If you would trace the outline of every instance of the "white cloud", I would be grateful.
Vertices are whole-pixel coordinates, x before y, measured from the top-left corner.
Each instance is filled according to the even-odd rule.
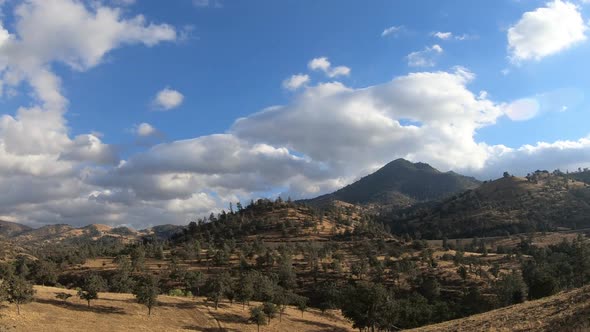
[[[168,88],[166,88],[158,92],[154,100],[156,107],[162,110],[170,110],[179,107],[183,103],[184,99],[183,94],[178,91]]]
[[[315,58],[311,60],[308,64],[309,69],[314,70],[320,70],[326,72],[330,69],[331,65],[327,57],[318,57],[320,58]]]
[[[285,89],[293,91],[298,89],[304,86],[311,81],[309,75],[303,74],[296,74],[283,81],[282,85]]]
[[[436,32],[432,34],[434,35],[433,36],[442,40],[447,40],[453,37],[453,34],[450,32]]]
[[[154,127],[151,125],[147,123],[140,123],[136,128],[136,134],[141,137],[148,137],[156,135],[158,135],[158,130]]]
[[[436,61],[439,56],[445,51],[443,49],[440,45],[436,44],[429,47],[425,47],[425,50],[413,52],[407,55],[408,65],[412,67],[432,67],[436,65]]]
[[[403,26],[392,26],[383,30],[382,34],[381,32],[381,37],[392,36],[396,36],[405,29],[404,28]]]
[[[519,21],[508,30],[508,48],[512,62],[517,62],[525,60],[539,60],[545,57],[567,49],[587,39],[585,34],[587,27],[577,6],[570,2],[558,0],[547,3],[545,7],[538,8],[533,11],[524,13]]]
[[[348,88],[340,84],[322,84],[307,90],[290,105],[270,109],[236,121],[230,132],[251,142],[262,142],[275,146],[284,146],[307,156],[312,160],[321,163],[341,177],[349,177],[398,157],[429,161],[443,167],[482,167],[486,152],[472,139],[476,129],[493,123],[502,113],[501,109],[489,100],[473,95],[465,86],[473,78],[472,74],[461,67],[452,72],[417,73],[399,77],[388,83],[356,90]],[[420,126],[400,124],[405,120],[410,120]]]
[[[318,57],[320,58],[315,58],[308,62],[308,68],[315,71],[321,71],[325,73],[328,77],[332,78],[340,76],[346,76],[350,75],[351,69],[345,66],[341,66],[333,67],[327,57]]]
[[[453,40],[462,41],[466,40],[475,39],[477,38],[477,36],[466,34],[456,35],[451,32],[439,32],[441,31],[432,33],[432,37],[433,36],[441,40]]]

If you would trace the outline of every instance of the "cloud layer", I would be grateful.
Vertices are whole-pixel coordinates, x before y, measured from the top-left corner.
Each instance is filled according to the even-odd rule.
[[[555,0],[546,4],[546,7],[542,7],[530,12],[524,13],[519,21],[508,30],[508,47],[512,61],[516,62],[530,60],[539,60],[545,57],[567,49],[578,43],[586,40],[586,34],[587,27],[577,6],[571,2]]]
[[[5,88],[30,88],[33,95],[31,104],[0,116],[0,186],[6,190],[0,198],[0,218],[37,225],[49,223],[85,224],[95,222],[143,227],[153,224],[182,223],[228,206],[226,202],[280,194],[295,198],[315,196],[337,189],[397,158],[427,162],[444,171],[451,169],[482,178],[497,177],[505,170],[522,174],[537,168],[573,167],[590,162],[590,138],[571,141],[541,142],[514,148],[501,145],[489,145],[476,139],[479,129],[494,125],[503,115],[515,120],[526,120],[543,111],[545,102],[535,105],[529,98],[508,102],[493,100],[484,92],[473,91],[470,86],[477,76],[465,68],[418,71],[377,84],[355,87],[336,80],[350,75],[351,69],[345,66],[333,66],[327,57],[313,58],[307,65],[315,73],[313,85],[308,74],[293,75],[283,82],[283,88],[293,91],[286,104],[271,107],[237,120],[223,133],[145,146],[129,156],[121,157],[116,146],[108,145],[96,132],[72,136],[64,117],[69,105],[53,67],[58,62],[75,71],[84,71],[102,64],[105,56],[116,48],[137,44],[149,47],[179,39],[175,27],[150,22],[141,15],[127,17],[118,9],[94,1],[92,7],[73,0],[31,0],[16,6],[14,30],[0,29],[0,80]],[[563,44],[549,47],[528,40],[531,25],[549,26],[554,11],[575,16],[576,6],[555,0],[545,8],[528,13],[513,27],[514,41],[513,52],[519,59],[535,59],[564,48]],[[429,67],[443,50],[438,44],[408,56],[409,65]],[[184,95],[167,87],[153,98],[161,109],[172,109],[182,104]],[[133,128],[137,140],[158,136],[160,131],[146,121]],[[560,97],[570,92],[533,96],[535,100],[557,100],[554,105],[562,105]],[[563,28],[570,41],[580,38],[568,24]],[[453,34],[436,36],[448,40]]]

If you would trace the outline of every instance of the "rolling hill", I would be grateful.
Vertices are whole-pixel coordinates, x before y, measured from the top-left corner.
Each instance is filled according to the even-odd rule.
[[[396,233],[420,234],[426,238],[492,236],[538,231],[547,231],[585,228],[590,227],[590,189],[587,184],[570,178],[564,174],[538,171],[527,178],[509,176],[485,183],[479,187],[448,198],[439,203],[419,206],[389,214],[384,219]]]
[[[410,331],[430,332],[490,331],[588,331],[590,327],[590,286],[563,292],[550,297],[502,308],[488,312],[464,318],[418,328]]]
[[[32,228],[21,224],[0,220],[0,238],[10,238],[27,232],[32,230]]]
[[[419,202],[441,199],[453,194],[476,188],[481,184],[475,178],[463,176],[453,172],[441,172],[425,163],[413,163],[404,159],[397,159],[387,164],[377,171],[335,192],[312,199],[303,201],[311,205],[324,205],[334,201],[341,201],[353,204],[376,206],[392,209],[407,207]]]

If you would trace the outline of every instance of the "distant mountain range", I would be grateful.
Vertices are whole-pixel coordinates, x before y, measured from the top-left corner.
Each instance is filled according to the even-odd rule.
[[[508,176],[493,181],[482,183],[474,178],[451,172],[441,172],[425,163],[415,163],[402,159],[396,159],[377,171],[333,193],[297,202],[316,207],[336,207],[373,213],[397,235],[408,233],[426,238],[488,236],[511,234],[534,231],[545,231],[590,228],[590,171],[565,174],[558,172],[536,171],[525,178]],[[49,225],[36,229],[13,222],[0,221],[0,237],[21,245],[85,240],[114,239],[133,241],[150,235],[166,239],[183,232],[187,226],[162,225],[139,231],[123,227],[112,227],[104,225],[94,225],[78,228],[67,225]],[[256,216],[260,219],[285,219],[271,210]]]
[[[11,240],[11,241],[22,245],[44,243],[50,243],[85,240],[96,240],[108,238],[118,239],[127,242],[134,241],[147,236],[153,236],[164,239],[170,238],[172,235],[182,231],[186,227],[173,225],[163,225],[155,226],[151,228],[137,231],[126,227],[113,227],[106,225],[94,224],[78,228],[64,224],[47,225],[39,228],[35,228],[12,222],[0,221],[0,239]]]
[[[319,206],[329,204],[334,201],[341,201],[353,204],[369,206],[377,206],[381,208],[392,209],[404,208],[420,202],[442,199],[453,194],[476,188],[482,183],[472,177],[465,176],[452,172],[441,172],[425,163],[413,163],[404,159],[397,159],[387,164],[377,171],[335,192],[312,199],[301,201],[314,206]]]

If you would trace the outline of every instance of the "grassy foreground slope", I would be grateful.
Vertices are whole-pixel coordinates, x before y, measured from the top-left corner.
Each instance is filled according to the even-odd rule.
[[[223,302],[217,310],[207,306],[201,298],[196,299],[165,296],[158,297],[160,305],[154,309],[152,315],[148,317],[146,308],[136,303],[134,298],[131,294],[100,293],[100,299],[93,301],[88,309],[86,302],[78,299],[74,292],[57,288],[36,286],[35,302],[22,306],[20,317],[13,306],[5,306],[0,308],[0,331],[62,331],[66,332],[77,331],[257,331],[256,325],[248,322],[249,312],[248,307],[242,310],[242,305]],[[270,325],[261,326],[260,331],[352,331],[351,324],[335,313],[320,314],[317,310],[306,311],[303,315],[294,308],[288,308],[280,321],[278,317],[272,320]],[[66,302],[55,299],[55,293],[68,292],[74,296]]]
[[[425,332],[432,331],[545,331],[590,331],[590,285],[582,288],[564,292],[545,298],[511,306],[464,318],[427,326],[412,330]]]

